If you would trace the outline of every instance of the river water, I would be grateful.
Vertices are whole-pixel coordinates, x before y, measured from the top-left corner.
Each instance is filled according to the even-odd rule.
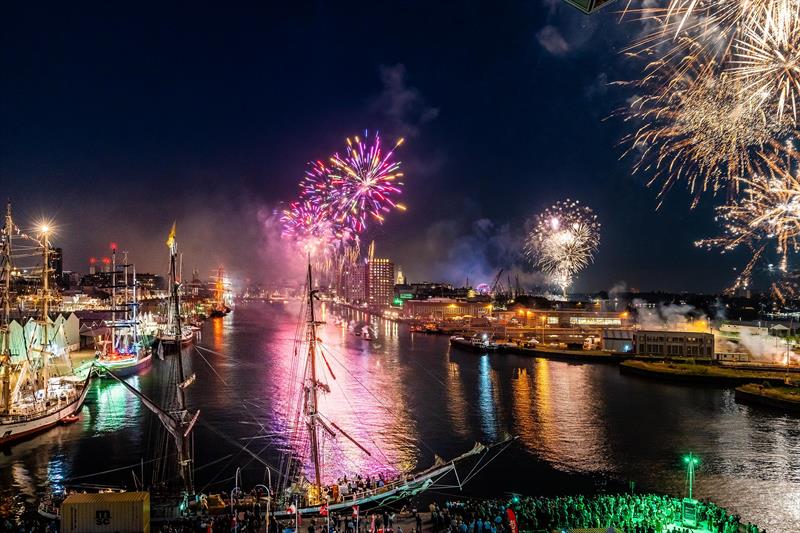
[[[341,436],[324,452],[328,475],[430,466],[435,453],[448,459],[470,449],[475,441],[492,442],[508,434],[519,435],[518,441],[465,486],[465,493],[495,496],[511,490],[529,495],[630,490],[684,494],[685,478],[681,457],[690,450],[700,457],[694,496],[711,499],[772,532],[800,532],[800,418],[735,403],[733,391],[667,384],[621,375],[615,365],[571,364],[511,355],[480,355],[451,348],[446,337],[410,333],[405,326],[365,316],[355,311],[323,311],[326,322],[320,332],[326,366],[320,371],[331,391],[321,400],[320,411],[369,451],[369,457]],[[214,351],[185,350],[188,368],[198,376],[189,393],[191,408],[202,411],[195,435],[197,488],[207,492],[231,489],[236,466],[242,466],[245,487],[266,480],[262,460],[276,465],[278,448],[296,445],[288,436],[286,414],[292,399],[294,367],[292,352],[298,317],[298,307],[252,304],[204,325],[200,344]],[[141,462],[156,456],[159,430],[153,416],[121,384],[106,380],[93,383],[80,421],[12,446],[0,455],[0,496],[30,502],[43,492],[74,483],[132,485],[134,476],[142,476]],[[169,361],[155,361],[151,370],[128,381],[155,399],[162,397]],[[379,338],[369,343],[354,334],[348,323],[360,326],[370,320]],[[149,480],[151,463],[145,462],[144,477]]]

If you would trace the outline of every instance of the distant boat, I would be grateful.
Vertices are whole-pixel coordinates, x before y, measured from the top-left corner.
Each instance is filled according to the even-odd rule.
[[[169,279],[169,284],[170,290],[167,305],[167,321],[158,330],[155,337],[157,342],[165,349],[177,350],[181,346],[190,344],[194,341],[195,333],[190,326],[181,324],[180,282],[175,259],[177,252],[174,248],[178,247],[174,239],[174,226],[173,231],[168,242],[171,252]]]
[[[223,317],[231,312],[231,308],[226,297],[229,291],[227,286],[227,282],[224,273],[223,267],[218,267],[216,275],[214,277],[214,297],[209,312],[209,317],[216,318]]]

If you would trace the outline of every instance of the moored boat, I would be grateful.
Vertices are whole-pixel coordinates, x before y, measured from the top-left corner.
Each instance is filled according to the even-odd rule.
[[[53,339],[58,332],[53,330],[53,324],[49,318],[49,305],[51,297],[49,283],[51,272],[49,230],[47,226],[40,227],[38,239],[19,231],[12,221],[10,202],[7,207],[2,236],[2,283],[0,287],[2,299],[2,317],[0,325],[0,361],[3,370],[2,387],[2,409],[0,413],[0,445],[40,433],[73,416],[81,409],[87,393],[91,372],[84,378],[72,375],[57,376],[58,369],[53,368],[53,359],[64,356],[69,357],[68,351],[57,356],[53,352]],[[40,319],[35,325],[31,335],[22,339],[23,345],[17,347],[24,355],[13,353],[10,326],[12,255],[12,235],[18,235],[34,243],[42,252],[42,286],[40,297],[42,305]]]
[[[140,330],[140,323],[138,314],[139,306],[137,294],[136,266],[128,264],[126,252],[123,266],[116,263],[116,245],[112,245],[112,263],[111,280],[112,296],[111,319],[105,322],[110,333],[107,337],[100,336],[95,345],[97,357],[96,373],[101,377],[108,377],[108,371],[113,371],[118,377],[126,377],[137,374],[151,366],[152,360],[152,349],[144,342]],[[121,307],[117,308],[117,288],[123,292]],[[117,274],[122,274],[124,282],[118,285]],[[129,284],[129,269],[132,269],[132,284]],[[118,266],[122,266],[123,270],[117,271]]]

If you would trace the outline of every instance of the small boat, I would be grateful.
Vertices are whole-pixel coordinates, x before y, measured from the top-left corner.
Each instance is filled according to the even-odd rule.
[[[38,506],[37,511],[39,515],[48,520],[55,521],[60,519],[60,514],[61,506],[67,495],[63,492],[58,492],[42,499]]]
[[[66,425],[74,423],[80,420],[80,416],[77,414],[74,414],[66,416],[59,421],[62,425]]]
[[[376,339],[377,337],[374,330],[369,326],[364,326],[361,331],[361,336],[363,340],[371,341]]]

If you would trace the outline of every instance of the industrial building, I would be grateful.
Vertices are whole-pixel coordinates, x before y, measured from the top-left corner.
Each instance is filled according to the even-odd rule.
[[[672,357],[701,357],[710,359],[714,357],[714,335],[710,333],[683,331],[639,330],[634,332],[635,355],[642,355]]]

